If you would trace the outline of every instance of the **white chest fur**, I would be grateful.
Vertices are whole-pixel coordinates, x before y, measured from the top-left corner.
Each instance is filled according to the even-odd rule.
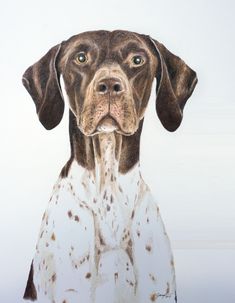
[[[74,161],[66,178],[60,178],[56,184],[47,209],[43,217],[36,253],[33,263],[34,271],[34,282],[37,292],[38,302],[69,303],[81,302],[88,303],[96,303],[107,302],[111,303],[124,302],[142,303],[159,301],[175,302],[175,281],[174,266],[168,239],[156,204],[153,200],[148,188],[143,181],[140,174],[138,164],[125,175],[118,174],[118,162],[115,160],[111,136],[104,135],[104,147],[93,171],[89,171],[81,167]]]

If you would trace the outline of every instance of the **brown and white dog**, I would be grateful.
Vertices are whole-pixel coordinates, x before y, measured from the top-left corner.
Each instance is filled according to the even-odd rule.
[[[156,77],[157,87],[156,108],[159,119],[165,128],[170,131],[176,130],[181,122],[184,105],[192,93],[197,82],[196,73],[191,69],[178,57],[169,52],[163,45],[148,36],[126,31],[116,30],[87,32],[74,36],[51,49],[44,57],[27,69],[23,77],[23,83],[34,101],[40,121],[46,129],[52,129],[60,123],[64,110],[64,99],[68,100],[70,112],[70,127],[71,157],[62,170],[43,218],[35,255],[31,267],[24,298],[40,302],[63,303],[96,303],[107,302],[111,303],[126,302],[142,303],[151,302],[176,302],[176,292],[174,263],[168,238],[161,219],[158,207],[140,174],[139,159],[139,145],[145,110],[150,96],[152,82]],[[61,80],[65,86],[61,90]]]

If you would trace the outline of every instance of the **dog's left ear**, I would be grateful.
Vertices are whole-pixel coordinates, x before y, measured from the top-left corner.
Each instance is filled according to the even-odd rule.
[[[50,49],[47,54],[43,56],[40,60],[33,65],[28,68],[24,74],[22,80],[23,84],[31,96],[36,106],[36,110],[40,121],[45,128],[49,130],[53,128],[59,124],[63,116],[64,108],[64,102],[59,81],[58,74],[57,61],[61,46],[61,44],[59,44]]]
[[[191,95],[197,83],[197,78],[196,74],[190,67],[186,65],[184,61],[170,52],[164,45],[153,39],[149,37],[157,53],[158,60],[160,61],[160,66],[156,72],[157,84],[157,89],[156,110],[159,118],[164,127],[169,131],[174,131],[180,126],[183,116],[183,109],[187,100]]]

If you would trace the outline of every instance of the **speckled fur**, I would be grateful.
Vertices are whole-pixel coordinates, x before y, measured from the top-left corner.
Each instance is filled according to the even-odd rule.
[[[35,255],[31,266],[24,297],[42,303],[119,303],[176,302],[176,293],[174,263],[168,238],[156,203],[141,176],[139,164],[139,146],[145,111],[150,95],[153,81],[156,77],[156,112],[163,126],[170,131],[176,130],[182,121],[184,105],[192,93],[197,82],[196,73],[179,58],[166,49],[164,45],[146,35],[118,30],[113,32],[105,31],[97,31],[81,33],[53,47],[37,62],[28,68],[23,76],[23,83],[35,103],[39,120],[46,129],[51,129],[58,125],[62,118],[66,99],[69,106],[69,128],[71,151],[71,158],[64,167],[55,186],[47,209],[44,213]],[[79,61],[80,54],[84,55],[85,61]],[[142,60],[138,63],[134,63],[137,57]]]
[[[100,162],[96,164],[96,170],[89,171],[81,167],[74,161],[66,178],[59,178],[55,186],[47,209],[43,216],[41,228],[33,262],[34,272],[33,282],[36,288],[38,302],[68,303],[83,302],[90,303],[113,302],[134,302],[138,303],[153,302],[175,302],[175,283],[174,264],[168,238],[160,216],[159,209],[141,175],[138,163],[130,172],[124,175],[118,173],[114,152],[114,134],[100,134],[104,148],[101,152]]]

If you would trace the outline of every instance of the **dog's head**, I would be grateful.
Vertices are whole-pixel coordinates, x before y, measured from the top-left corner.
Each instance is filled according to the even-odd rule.
[[[197,82],[196,73],[191,69],[178,57],[169,52],[163,45],[147,36],[125,31],[112,31],[114,32],[102,31],[86,32],[72,37],[58,45],[54,46],[49,52],[36,63],[27,69],[23,77],[23,83],[34,100],[39,118],[45,128],[51,129],[58,125],[62,118],[64,110],[64,98],[60,84],[60,76],[64,79],[65,93],[68,97],[70,110],[76,118],[78,127],[84,135],[90,136],[100,132],[115,131],[124,135],[132,135],[138,129],[140,121],[143,117],[150,95],[152,83],[156,76],[157,84],[156,110],[160,120],[165,128],[170,131],[176,130],[181,122],[184,105],[192,93]]]

